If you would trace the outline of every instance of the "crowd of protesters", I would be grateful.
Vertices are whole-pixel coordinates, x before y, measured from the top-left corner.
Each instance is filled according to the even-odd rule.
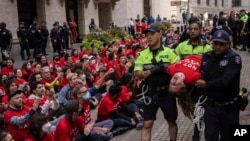
[[[140,130],[143,125],[143,116],[142,103],[136,95],[141,93],[141,81],[133,75],[135,60],[139,53],[148,46],[147,39],[143,33],[148,29],[149,23],[152,19],[144,17],[141,25],[140,20],[136,20],[135,26],[131,17],[129,21],[131,38],[130,40],[120,39],[109,44],[104,42],[101,52],[97,51],[95,45],[91,45],[91,51],[87,51],[86,47],[81,45],[79,48],[72,49],[70,53],[65,49],[69,48],[67,41],[76,42],[77,31],[73,31],[72,37],[69,36],[70,30],[66,22],[61,27],[57,21],[52,25],[54,26],[50,33],[50,37],[52,44],[54,55],[52,60],[47,59],[46,45],[49,37],[49,33],[46,27],[46,22],[42,22],[40,27],[38,23],[34,23],[30,29],[32,44],[34,51],[33,57],[37,59],[34,62],[27,59],[31,57],[28,46],[28,37],[26,37],[29,32],[24,29],[24,24],[22,21],[18,30],[18,36],[21,48],[21,56],[24,61],[21,68],[15,67],[15,60],[7,56],[2,52],[5,62],[1,64],[0,85],[0,98],[1,139],[13,138],[16,141],[33,141],[37,140],[52,141],[91,140],[89,141],[102,140],[109,140],[115,136],[120,134],[127,130],[135,127]],[[224,12],[220,12],[220,17],[212,30],[204,29],[201,36],[209,42],[214,31],[224,27],[232,37],[231,47],[237,49],[238,44],[243,44],[242,52],[250,46],[246,39],[249,39],[250,25],[250,19],[246,14],[246,10],[241,10],[239,16],[232,11],[230,17],[226,17]],[[163,32],[161,40],[162,44],[174,50],[180,42],[181,38],[187,31],[181,32],[172,28]],[[98,108],[97,117],[91,120],[91,109]],[[1,44],[5,40],[9,43],[12,39],[10,32],[9,38],[0,38]],[[9,46],[4,44],[6,46],[1,45],[1,49],[9,50]],[[1,27],[6,27],[6,23],[1,23]],[[72,22],[72,28],[75,28],[76,24]],[[24,49],[27,53],[27,58],[24,56]],[[94,28],[94,21],[92,21],[91,28]],[[161,20],[159,14],[157,20]]]

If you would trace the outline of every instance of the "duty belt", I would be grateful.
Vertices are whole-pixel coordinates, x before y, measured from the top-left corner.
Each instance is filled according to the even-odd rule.
[[[207,104],[208,104],[213,107],[222,107],[227,106],[231,104],[235,104],[233,103],[238,100],[238,97],[236,97],[232,99],[221,102],[216,101],[213,99],[208,97],[207,100]]]

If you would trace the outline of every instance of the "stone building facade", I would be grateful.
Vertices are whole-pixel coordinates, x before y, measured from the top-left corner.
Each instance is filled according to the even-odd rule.
[[[89,32],[88,26],[92,18],[94,19],[97,26],[103,29],[108,29],[111,21],[114,21],[115,25],[122,27],[126,27],[129,18],[137,19],[138,18],[142,18],[146,10],[148,14],[156,17],[159,13],[163,19],[163,17],[170,18],[170,0],[0,0],[0,21],[6,22],[7,28],[11,30],[13,34],[14,38],[16,38],[16,30],[20,21],[24,21],[27,27],[35,21],[39,22],[45,20],[47,24],[49,31],[52,27],[52,25],[56,20],[61,24],[66,21],[70,18],[74,20],[78,26],[78,30],[80,37]]]

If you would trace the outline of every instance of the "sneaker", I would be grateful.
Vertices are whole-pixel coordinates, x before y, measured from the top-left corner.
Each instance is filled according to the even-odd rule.
[[[139,121],[136,126],[137,131],[138,130],[141,130],[143,127],[143,121]]]

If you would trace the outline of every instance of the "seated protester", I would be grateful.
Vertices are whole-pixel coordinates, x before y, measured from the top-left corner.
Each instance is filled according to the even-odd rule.
[[[16,68],[14,65],[15,61],[13,60],[15,59],[9,58],[7,60],[7,65],[1,69],[1,73],[8,76],[13,76],[14,74],[14,70],[15,72]]]
[[[47,57],[45,55],[41,55],[39,60],[38,61],[39,65],[40,63],[42,68],[49,65],[48,60],[47,62]]]
[[[53,82],[55,78],[51,75],[50,71],[49,66],[46,66],[41,69],[42,79],[43,84],[50,83],[52,83]]]
[[[5,88],[5,93],[2,98],[2,102],[3,104],[7,104],[9,103],[8,99],[9,95],[10,95],[17,91],[18,89],[18,85],[14,79],[6,79],[5,81],[4,90]],[[22,93],[23,94],[22,96],[23,102],[26,102],[26,96]]]
[[[200,66],[201,64],[201,55],[188,55],[190,56],[186,56],[185,59],[184,59],[180,61],[175,64],[168,66],[168,69],[167,67],[169,73],[172,77],[171,81],[170,79],[169,89],[168,89],[170,93],[177,97],[178,97],[178,102],[181,107],[184,114],[185,115],[191,119],[193,114],[194,106],[194,104],[191,98],[191,95],[190,95],[194,88],[195,87],[191,88],[190,92],[187,91],[187,87],[193,84],[193,83],[201,78]]]
[[[58,53],[54,53],[53,58],[49,63],[50,64],[51,64],[56,68],[61,67],[59,59],[60,59],[60,57]]]
[[[91,99],[90,101],[91,96],[90,91],[96,89],[91,87],[89,91],[84,85],[77,85],[72,91],[73,96],[74,94],[74,98],[78,100],[82,107],[82,112],[78,115],[81,116],[82,116],[84,120],[84,124],[87,125],[91,122],[91,118],[90,103]],[[112,120],[106,120],[99,122],[95,123],[95,124],[91,132],[91,136],[96,136],[100,135],[102,137],[107,139],[111,139],[113,136],[113,134],[109,131],[113,128],[113,124],[114,124]]]
[[[55,95],[55,91],[54,87],[47,87],[49,86],[45,87],[45,95],[47,98],[45,102],[41,107],[41,113],[47,115],[51,116],[52,115],[48,115],[52,112],[50,111],[55,111],[59,109],[60,107],[59,101],[57,100]]]
[[[80,47],[79,58],[81,58],[85,55],[88,55],[88,53],[85,46],[81,45]]]
[[[55,66],[53,64],[49,64],[49,66],[48,66],[50,71],[50,75],[52,78],[56,78],[57,74],[57,70]]]
[[[33,73],[40,73],[41,71],[41,67],[42,69],[41,64],[37,63],[37,65],[36,63],[32,69]]]
[[[122,54],[119,56],[119,63],[117,63],[114,69],[115,69],[115,75],[118,81],[119,80],[120,82],[122,75],[123,77],[123,74],[127,71],[125,65],[127,61],[127,59],[126,55]]]
[[[136,124],[136,120],[138,123],[138,118],[137,118],[139,115],[128,107],[125,103],[123,103],[120,97],[122,89],[120,84],[117,83],[111,86],[110,85],[109,91],[102,99],[98,108],[97,117],[97,122],[102,121],[109,119],[112,119],[114,122],[114,127],[134,127]]]
[[[72,58],[70,55],[66,54],[64,57],[65,62],[64,63],[63,67],[66,67],[73,68],[73,64],[74,66]]]
[[[71,73],[71,69],[69,67],[65,67],[63,68],[62,69],[62,76],[60,80],[59,90],[61,90],[68,82],[67,78],[66,77],[68,73]]]
[[[31,109],[23,104],[22,95],[23,95],[22,91],[19,91],[19,90],[9,95],[8,100],[9,100],[9,104],[7,109],[4,114],[4,121],[6,125],[7,129],[12,136],[15,141],[17,141],[24,140],[28,135],[28,129],[30,125],[29,120],[32,115],[36,112],[38,108],[40,103],[40,99],[36,99]]]
[[[84,73],[86,76],[86,81],[88,86],[91,87],[93,86],[94,76],[92,72],[89,67],[89,60],[87,59],[82,59],[82,69]]]
[[[30,78],[29,83],[30,87],[32,83],[32,82],[37,81],[41,81],[42,83],[42,76],[40,72],[35,72],[37,73],[33,73]]]
[[[33,83],[32,81],[31,90],[31,94],[27,99],[25,105],[31,107],[32,107],[32,106],[34,103],[36,99],[40,99],[40,106],[44,105],[45,101],[47,100],[47,96],[45,95],[45,91],[43,83],[40,81],[34,81]]]
[[[29,77],[30,79],[31,74],[33,74],[32,63],[31,65],[30,61],[26,61],[28,62],[24,62],[21,68],[22,73],[23,75],[23,79],[27,82],[29,82]]]
[[[80,59],[79,54],[77,49],[73,49],[71,52],[71,56],[73,63],[74,64],[80,62]]]
[[[71,98],[72,100],[73,95],[72,97],[71,93],[74,87],[78,84],[77,79],[77,74],[75,73],[68,73],[66,77],[68,81],[68,82],[60,91],[57,96],[57,98],[61,106],[64,106]]]
[[[82,109],[81,105],[78,100],[70,100],[65,104],[64,109],[65,107],[65,117],[62,118],[57,125],[54,133],[54,137],[55,141],[77,141],[77,136],[81,134],[81,138],[88,139],[89,136],[92,129],[94,125],[94,122],[89,123],[87,126],[85,126],[83,117],[78,115]]]
[[[36,112],[31,118],[30,121],[30,125],[28,133],[28,136],[26,137],[24,141],[54,141],[54,137],[53,137],[52,133],[49,132],[50,122],[49,124],[48,119],[46,115]]]
[[[21,69],[17,69],[14,71],[15,77],[15,81],[16,81],[18,85],[18,89],[22,90],[24,93],[26,97],[28,97],[30,89],[28,82],[27,82],[21,77],[23,76],[22,73]]]

